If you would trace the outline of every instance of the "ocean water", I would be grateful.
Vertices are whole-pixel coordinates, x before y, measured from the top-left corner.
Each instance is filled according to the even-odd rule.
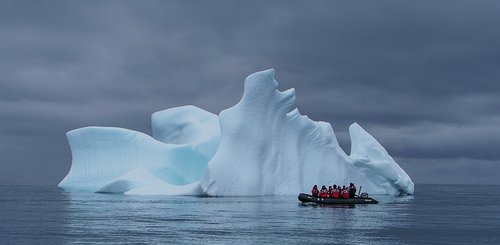
[[[500,244],[500,186],[416,185],[416,195],[403,197],[373,196],[381,203],[376,205],[334,206],[302,205],[295,196],[243,197],[213,198],[156,196],[152,197],[79,193],[68,193],[53,187],[0,187],[0,244],[191,244],[297,244],[301,243],[324,244]]]

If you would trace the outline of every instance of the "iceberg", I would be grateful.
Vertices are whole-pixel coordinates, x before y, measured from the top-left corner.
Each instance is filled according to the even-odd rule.
[[[355,122],[348,128],[351,139],[351,152],[348,156],[340,147],[331,124],[312,120],[294,108],[295,92],[293,88],[282,92],[277,89],[278,84],[274,77],[274,69],[253,73],[245,79],[243,96],[237,104],[216,115],[194,106],[177,107],[154,113],[152,117],[152,137],[142,133],[126,129],[106,127],[87,127],[69,131],[67,135],[73,158],[70,171],[58,186],[69,191],[83,191],[140,195],[181,195],[236,196],[285,195],[309,191],[313,184],[327,185],[355,183],[366,191],[375,194],[413,194],[414,184],[406,172],[399,166],[378,141]]]
[[[124,193],[131,190],[148,186],[155,186],[158,192],[165,194],[178,193],[177,189],[184,190],[183,185],[188,185],[200,180],[204,173],[209,159],[214,155],[218,145],[220,135],[218,117],[211,113],[193,106],[182,106],[154,113],[152,119],[153,137],[136,131],[126,129],[109,127],[87,127],[69,131],[67,135],[72,154],[72,163],[68,174],[57,186],[70,191],[83,191],[117,193]],[[160,181],[170,185],[157,185]],[[150,181],[154,179],[159,181]]]

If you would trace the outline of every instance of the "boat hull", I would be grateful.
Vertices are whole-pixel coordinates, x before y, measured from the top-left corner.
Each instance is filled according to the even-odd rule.
[[[361,197],[345,199],[337,198],[324,198],[314,197],[310,195],[304,193],[300,193],[298,197],[299,201],[303,203],[307,203],[312,202],[310,203],[327,204],[375,204],[379,203],[378,201],[372,198],[359,198]]]

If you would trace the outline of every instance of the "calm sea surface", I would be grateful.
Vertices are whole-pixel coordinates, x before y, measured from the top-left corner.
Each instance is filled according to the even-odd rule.
[[[249,244],[285,243],[342,244],[500,244],[500,186],[416,185],[416,196],[399,197],[375,196],[381,203],[377,205],[358,205],[354,207],[301,205],[295,196],[211,198],[155,196],[151,197],[78,193],[67,193],[54,187],[0,187],[0,244],[127,244],[131,243],[140,244]]]

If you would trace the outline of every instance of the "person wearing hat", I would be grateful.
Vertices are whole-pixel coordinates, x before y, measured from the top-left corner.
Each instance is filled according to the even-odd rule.
[[[340,192],[336,185],[334,185],[332,190],[331,197],[334,198],[338,199],[340,196]]]
[[[348,189],[349,194],[349,198],[355,198],[356,192],[357,191],[355,186],[354,183],[350,183],[349,190]]]
[[[350,198],[349,197],[348,187],[347,189],[344,185],[342,188],[341,194],[342,198],[346,199]]]
[[[328,191],[328,190],[325,185],[323,185],[321,190],[320,191],[319,197],[322,198],[327,198],[329,196]]]
[[[318,197],[319,193],[319,191],[317,185],[314,185],[311,191],[313,197]]]

